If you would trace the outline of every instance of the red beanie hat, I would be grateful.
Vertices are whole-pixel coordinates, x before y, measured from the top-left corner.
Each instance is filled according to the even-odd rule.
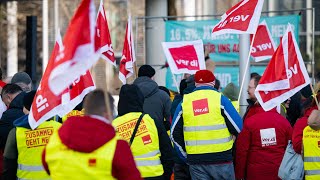
[[[202,83],[200,84],[205,83],[211,83],[215,81],[215,77],[213,73],[211,71],[207,70],[200,70],[198,71],[197,71],[194,77],[195,78],[195,82],[199,84]]]

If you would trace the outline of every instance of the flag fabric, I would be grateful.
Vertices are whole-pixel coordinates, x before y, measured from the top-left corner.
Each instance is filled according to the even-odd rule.
[[[199,70],[206,69],[205,63],[204,52],[203,44],[202,40],[197,40],[196,41],[192,41],[170,42],[162,42],[162,46],[167,60],[170,68],[173,74],[181,74],[183,73],[194,74]]]
[[[270,59],[274,53],[276,49],[276,47],[272,37],[265,20],[259,24],[259,25],[257,29],[252,47],[251,51],[251,55],[257,63],[258,62],[265,60]],[[251,40],[252,42],[253,35],[251,35]]]
[[[221,21],[216,25],[214,27],[212,31],[213,35],[219,35],[228,33],[239,34],[254,34],[258,26],[261,13],[264,0],[243,0],[238,3],[226,12],[222,17]]]
[[[87,71],[85,75],[80,76],[71,86],[73,88],[66,88],[61,95],[55,95],[49,87],[48,83],[49,79],[48,78],[54,67],[54,60],[64,49],[61,38],[60,33],[57,33],[56,42],[49,61],[38,88],[29,113],[28,118],[29,123],[31,128],[34,129],[38,126],[43,122],[52,117],[56,115],[63,116],[73,109],[77,105],[81,102],[84,96],[89,92],[96,89],[89,71]]]
[[[121,83],[126,84],[126,79],[133,75],[134,71],[135,54],[133,38],[131,21],[131,17],[129,17],[128,20],[126,27],[126,32],[124,41],[124,45],[122,55],[120,62],[119,71],[119,79],[123,82]]]
[[[274,54],[271,59],[265,71],[256,88],[255,93],[256,97],[263,109],[267,111],[275,107],[283,102],[289,98],[304,87],[310,84],[310,80],[303,60],[291,26],[290,24],[289,24],[286,32],[283,37],[279,46]]]
[[[50,72],[48,84],[52,92],[57,96],[59,95],[81,75],[86,73],[87,70],[95,64],[99,57],[99,55],[95,50],[94,40],[95,18],[95,14],[96,14],[93,0],[82,0],[82,1],[71,21],[68,27],[63,41],[64,45],[64,49],[62,49],[53,61],[54,61],[51,73]]]
[[[103,0],[100,0],[100,3],[96,21],[95,34],[95,50],[99,52],[100,53],[102,58],[108,62],[116,66],[116,60],[114,56],[114,51],[112,47],[112,44],[108,26],[107,20],[103,3]]]

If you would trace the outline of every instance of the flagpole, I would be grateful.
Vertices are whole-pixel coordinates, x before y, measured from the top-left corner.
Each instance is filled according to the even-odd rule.
[[[243,90],[244,81],[246,76],[247,70],[250,63],[250,59],[251,51],[255,37],[256,33],[256,31],[253,35],[252,41],[249,48],[249,51],[246,65],[243,77],[241,84],[240,91],[239,90],[238,102],[240,99],[240,97]]]
[[[310,82],[310,86],[313,94],[313,96],[315,100],[316,104],[318,108],[319,111],[320,109],[320,108],[317,98],[317,93],[315,93],[312,83],[313,82]]]

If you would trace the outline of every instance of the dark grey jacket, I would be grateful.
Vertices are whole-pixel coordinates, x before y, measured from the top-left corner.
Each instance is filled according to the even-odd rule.
[[[157,83],[148,77],[144,76],[136,79],[133,84],[137,85],[143,94],[145,98],[144,104],[143,107],[144,112],[148,114],[154,119],[164,123],[167,130],[171,129],[170,128],[170,116],[171,102],[170,98],[166,92],[159,90],[158,85]],[[166,122],[163,122],[165,118]]]

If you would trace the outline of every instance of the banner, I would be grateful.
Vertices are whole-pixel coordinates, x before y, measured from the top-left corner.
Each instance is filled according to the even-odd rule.
[[[192,41],[170,42],[162,42],[162,46],[170,68],[173,74],[187,73],[191,74],[195,74],[196,71],[201,70],[207,68],[205,67],[204,52],[202,40],[198,40],[196,41]]]
[[[219,20],[200,20],[198,21],[165,21],[166,35],[165,40],[166,42],[187,41],[191,41],[195,40],[202,39],[205,47],[209,54],[210,58],[216,62],[227,62],[238,61],[239,57],[239,35],[233,34],[227,34],[216,36],[211,35],[211,30],[215,24],[219,23]],[[272,37],[275,43],[276,47],[279,45],[280,39],[284,34],[286,30],[288,23],[292,24],[294,28],[294,35],[299,43],[299,21],[300,17],[297,15],[291,15],[288,16],[261,17],[260,22],[265,20]]]

